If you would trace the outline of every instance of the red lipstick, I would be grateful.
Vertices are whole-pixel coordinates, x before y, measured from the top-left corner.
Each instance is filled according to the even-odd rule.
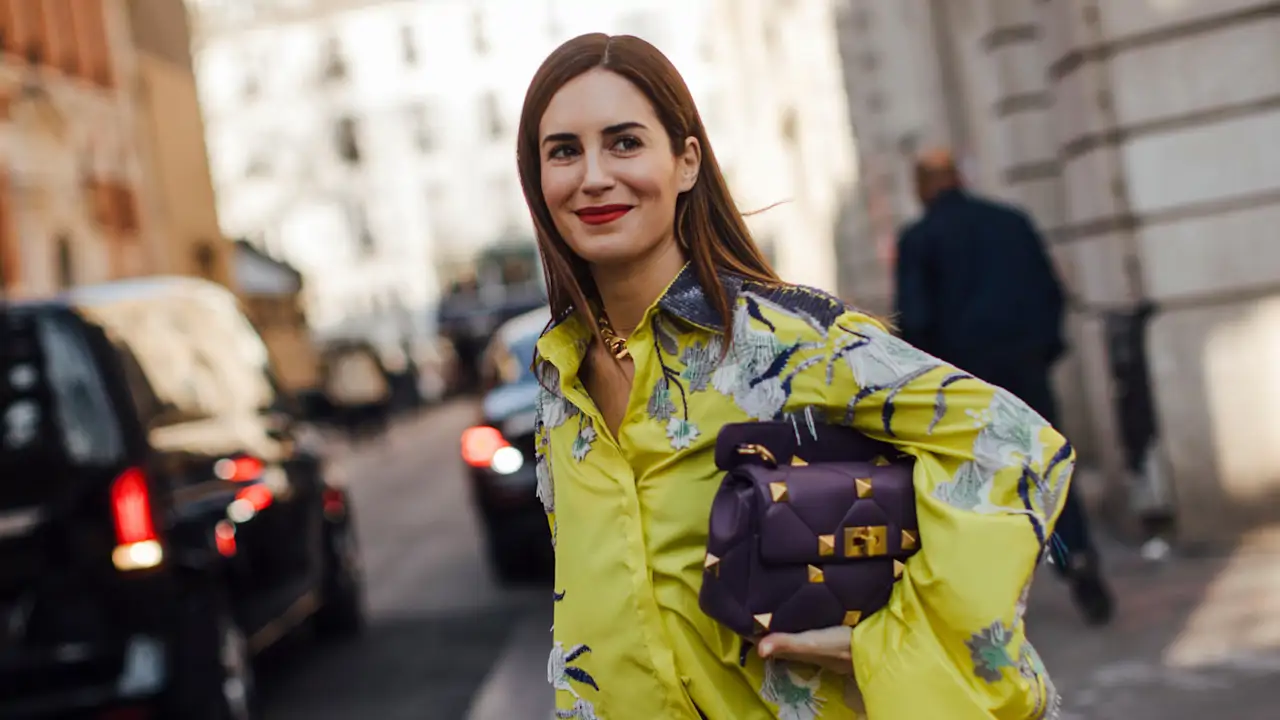
[[[574,211],[584,223],[591,225],[604,225],[618,220],[631,210],[633,206],[617,204],[581,208]]]

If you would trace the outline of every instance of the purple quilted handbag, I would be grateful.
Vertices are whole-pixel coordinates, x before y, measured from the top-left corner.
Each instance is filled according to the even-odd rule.
[[[887,604],[894,584],[901,577],[904,561],[919,549],[920,541],[912,482],[913,459],[848,427],[803,422],[775,421],[724,425],[717,438],[716,463],[726,474],[712,505],[700,605],[705,613],[745,638],[755,639],[769,632],[798,632],[843,624],[851,626]]]

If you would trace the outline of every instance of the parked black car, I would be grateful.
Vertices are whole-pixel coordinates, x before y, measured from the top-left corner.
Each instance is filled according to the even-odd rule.
[[[292,400],[277,388],[265,346],[239,310],[234,296],[220,286],[193,279],[159,278],[81,288],[56,301],[0,305],[0,718],[61,716],[240,720],[255,717],[252,661],[256,653],[307,621],[323,634],[350,635],[363,626],[361,578],[349,495],[326,480],[322,458],[303,449]]]
[[[499,579],[505,581],[534,580],[546,578],[554,565],[549,528],[541,502],[536,495],[534,423],[537,396],[540,387],[530,368],[537,339],[549,320],[549,312],[544,306],[507,322],[498,329],[481,362],[480,376],[485,390],[478,424],[464,431],[461,443],[462,457],[469,470],[475,505],[481,517],[491,564]]]

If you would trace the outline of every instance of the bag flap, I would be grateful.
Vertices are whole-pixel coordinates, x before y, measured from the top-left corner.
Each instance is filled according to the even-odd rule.
[[[892,458],[902,455],[891,445],[871,439],[857,430],[845,426],[815,422],[811,427],[801,419],[794,423],[787,421],[770,421],[725,424],[718,433],[715,454],[717,467],[725,473],[743,464],[764,464],[759,456],[746,455],[740,450],[744,446],[763,446],[781,464],[791,464],[796,456],[809,463],[871,460],[878,457]]]
[[[875,557],[905,559],[919,548],[919,535],[912,479],[912,465],[903,461],[881,465],[869,462],[828,462],[804,466],[781,466],[773,468],[746,464],[733,473],[741,480],[748,480],[756,493],[756,531],[762,563],[781,565],[846,563]]]

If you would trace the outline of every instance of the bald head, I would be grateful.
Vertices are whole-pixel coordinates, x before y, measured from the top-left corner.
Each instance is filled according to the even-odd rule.
[[[959,188],[963,184],[952,152],[946,148],[933,148],[920,153],[917,157],[915,165],[916,187],[918,195],[922,203],[927,206],[940,194],[946,191]]]

